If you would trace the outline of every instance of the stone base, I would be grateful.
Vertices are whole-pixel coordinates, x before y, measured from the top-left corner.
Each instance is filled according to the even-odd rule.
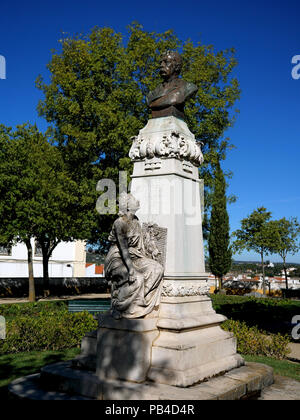
[[[148,373],[148,379],[160,383],[181,387],[190,386],[243,365],[244,361],[236,351],[236,340],[232,333],[222,330],[220,326],[226,319],[223,315],[217,314],[212,307],[211,299],[205,295],[186,295],[189,291],[194,292],[189,286],[184,287],[180,284],[189,283],[189,280],[183,281],[173,280],[173,288],[166,289],[162,298],[157,326],[159,330],[159,336],[153,344],[151,368]],[[204,281],[194,281],[196,292],[200,286]],[[172,296],[172,289],[177,293],[182,290],[183,296]]]
[[[10,392],[19,398],[35,400],[80,400],[84,399],[91,400],[175,400],[179,401],[190,400],[239,400],[259,397],[263,389],[271,385],[274,381],[272,368],[262,364],[248,363],[244,366],[233,370],[221,376],[213,378],[206,382],[186,388],[180,388],[173,386],[161,384],[155,384],[149,381],[142,384],[124,381],[111,380],[101,381],[95,374],[72,368],[72,362],[65,362],[43,367],[41,375],[33,375],[15,380],[9,387]]]
[[[210,297],[204,295],[192,296],[165,296],[174,293],[196,292],[204,280],[197,281],[195,288],[191,288],[190,280],[174,282],[179,284],[164,289],[158,318],[132,319],[126,319],[116,320],[108,315],[103,317],[99,323],[101,327],[83,338],[81,355],[74,359],[73,366],[82,369],[94,371],[100,380],[122,380],[139,383],[149,380],[156,383],[182,387],[188,387],[217,375],[227,372],[243,365],[244,361],[236,351],[236,340],[232,333],[222,330],[220,325],[226,318],[213,310]],[[188,286],[182,285],[188,282]]]
[[[141,383],[149,380],[156,383],[182,387],[188,387],[217,375],[227,372],[243,365],[244,361],[236,351],[236,340],[232,333],[223,330],[219,325],[227,319],[223,315],[217,314],[212,307],[211,299],[205,295],[198,295],[186,296],[187,293],[200,293],[201,288],[205,289],[205,280],[169,280],[165,279],[158,318],[134,319],[115,320],[109,316],[104,316],[100,321],[100,328],[84,337],[81,355],[74,359],[73,366],[79,368],[94,371],[100,380],[113,379]]]
[[[96,371],[96,376],[101,380],[112,379],[130,381],[140,383],[144,382],[147,378],[147,374],[151,364],[152,343],[158,338],[159,332],[156,326],[157,322],[157,318],[131,319],[126,319],[116,320],[109,316],[106,316],[100,322],[101,328],[98,329],[97,336]]]

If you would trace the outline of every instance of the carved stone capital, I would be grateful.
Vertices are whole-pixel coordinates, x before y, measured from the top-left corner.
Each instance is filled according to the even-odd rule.
[[[187,161],[198,167],[203,163],[203,155],[201,150],[200,143],[195,140],[194,136],[187,136],[186,134],[173,130],[168,133],[155,133],[155,136],[151,133],[141,133],[137,136],[132,138],[133,142],[128,156],[134,161],[138,161],[142,160],[151,159],[155,157],[162,158],[176,158],[183,161]]]

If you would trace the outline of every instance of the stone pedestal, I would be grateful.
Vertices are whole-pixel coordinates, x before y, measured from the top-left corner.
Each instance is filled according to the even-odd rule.
[[[141,208],[136,214],[142,224],[152,222],[168,229],[166,249],[165,277],[180,278],[202,279],[205,273],[202,229],[200,190],[202,184],[199,178],[198,168],[193,163],[200,164],[202,155],[200,149],[185,122],[174,117],[167,117],[150,120],[144,129],[140,131],[139,135],[134,141],[130,154],[134,161],[134,167],[131,184],[131,192],[140,202]]]
[[[98,328],[97,339],[96,366],[96,376],[102,380],[122,380],[139,383],[146,381],[148,372],[151,364],[152,350],[152,345],[159,334],[156,325],[158,319],[129,319],[115,320],[108,316],[99,321],[102,328]]]
[[[232,333],[221,330],[220,325],[226,318],[213,310],[210,297],[203,295],[194,296],[170,297],[165,296],[162,301],[160,315],[157,325],[159,332],[159,338],[153,343],[151,367],[148,374],[148,378],[155,382],[181,387],[190,386],[221,373],[231,370],[244,364],[243,359],[236,352],[236,340]]]
[[[220,329],[220,325],[227,318],[216,314],[207,295],[209,289],[205,272],[202,229],[201,200],[201,183],[198,169],[203,159],[200,147],[184,121],[174,117],[151,119],[134,140],[130,153],[134,166],[131,185],[131,193],[140,200],[141,207],[137,214],[142,223],[155,223],[167,230],[166,258],[162,297],[158,322],[159,337],[153,345],[151,367],[147,377],[155,382],[183,387],[190,386],[205,379],[240,366],[245,362],[236,352],[236,341],[233,335]]]

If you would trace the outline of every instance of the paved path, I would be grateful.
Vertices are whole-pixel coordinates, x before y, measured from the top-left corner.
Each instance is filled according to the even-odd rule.
[[[56,301],[65,300],[86,299],[106,298],[110,298],[111,296],[112,295],[108,294],[102,293],[104,294],[86,294],[74,296],[68,296],[54,297],[37,299],[38,302],[45,301]],[[24,298],[4,298],[0,299],[0,305],[3,304],[24,303],[28,302],[28,299]]]
[[[300,400],[300,382],[286,377],[275,376],[275,380],[274,384],[266,388],[262,393],[261,397],[258,398],[258,400]]]

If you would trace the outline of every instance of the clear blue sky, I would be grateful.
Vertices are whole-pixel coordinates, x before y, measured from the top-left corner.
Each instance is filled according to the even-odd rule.
[[[235,126],[226,133],[236,147],[228,156],[223,168],[233,170],[234,176],[230,183],[229,192],[238,196],[238,201],[228,207],[232,231],[239,227],[239,221],[259,206],[264,206],[273,213],[274,218],[300,216],[299,162],[300,156],[300,80],[294,80],[291,76],[292,65],[291,60],[294,55],[300,55],[300,26],[299,21],[300,1],[288,0],[248,1],[220,0],[210,1],[192,0],[179,1],[153,0],[149,2],[141,1],[61,0],[51,0],[35,1],[7,1],[1,3],[0,54],[6,57],[7,65],[7,80],[0,80],[0,123],[11,126],[28,121],[32,123],[36,122],[43,131],[46,127],[45,122],[37,116],[36,105],[42,95],[35,87],[35,80],[38,74],[47,75],[46,65],[51,59],[51,50],[59,47],[57,42],[62,32],[77,33],[86,33],[94,26],[109,26],[125,34],[127,25],[137,19],[146,30],[158,32],[173,28],[181,40],[190,38],[195,42],[200,40],[206,44],[213,44],[217,50],[235,46],[239,63],[235,72],[242,88],[242,97],[236,106],[241,110]],[[259,259],[256,254],[244,254],[238,259]],[[300,263],[300,254],[289,259]],[[272,261],[280,260],[275,257],[271,257]]]

